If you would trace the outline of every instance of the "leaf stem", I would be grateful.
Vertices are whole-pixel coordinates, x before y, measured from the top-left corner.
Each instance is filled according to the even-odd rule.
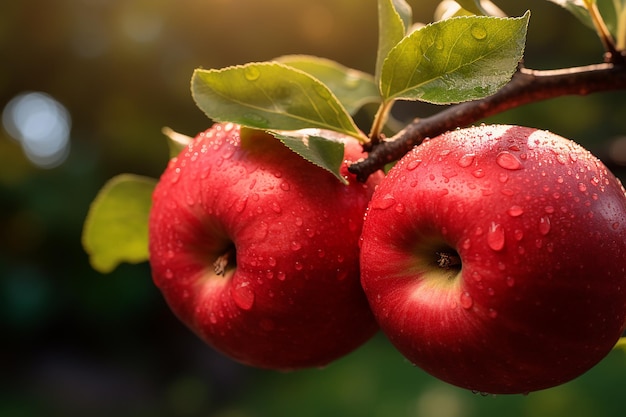
[[[522,105],[567,95],[584,95],[595,92],[621,90],[626,90],[626,65],[618,65],[611,62],[594,65],[542,71],[520,68],[507,85],[494,94],[483,99],[467,102],[452,106],[432,116],[413,121],[397,134],[372,146],[367,158],[350,166],[349,170],[356,175],[359,181],[365,181],[369,175],[384,167],[388,163],[398,160],[415,146],[420,144],[425,138],[434,137],[447,131],[474,123],[484,118]]]
[[[395,101],[396,100],[390,99],[391,100],[386,100],[381,103],[376,113],[370,132],[369,136],[370,140],[369,146],[370,148],[375,146],[382,141],[382,132],[385,125],[388,119],[390,111]]]
[[[606,62],[619,63],[624,63],[624,58],[618,50],[614,40],[604,21],[603,17],[600,13],[596,2],[591,0],[584,0],[585,6],[589,12],[593,24],[606,52]]]

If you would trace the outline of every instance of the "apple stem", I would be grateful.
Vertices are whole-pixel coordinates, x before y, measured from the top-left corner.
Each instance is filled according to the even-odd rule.
[[[225,275],[228,264],[228,263],[230,256],[235,252],[232,250],[228,250],[228,251],[218,257],[213,264],[214,268],[214,272],[219,276],[223,276]]]
[[[448,270],[454,268],[461,266],[461,258],[456,254],[451,253],[447,252],[437,252],[437,263],[440,268]]]

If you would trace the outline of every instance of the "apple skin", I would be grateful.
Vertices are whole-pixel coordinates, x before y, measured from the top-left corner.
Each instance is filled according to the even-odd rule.
[[[525,393],[555,386],[575,378],[591,368],[610,351],[624,329],[626,314],[626,194],[623,187],[601,162],[577,144],[548,132],[516,126],[482,126],[450,132],[422,143],[400,160],[378,187],[370,203],[363,230],[361,260],[363,286],[382,331],[405,357],[427,372],[447,382],[473,391],[494,394]]]
[[[351,185],[343,185],[335,177],[301,158],[276,139],[265,133],[241,128],[234,124],[215,124],[212,128],[198,135],[178,157],[172,159],[155,188],[149,222],[149,250],[153,279],[176,316],[215,349],[239,362],[256,367],[283,370],[323,366],[353,350],[371,337],[378,329],[360,284],[359,273],[359,240],[364,213],[375,186],[383,176],[380,172],[365,184],[359,183],[348,172],[345,160],[341,170]],[[346,161],[363,157],[362,149],[356,140],[343,138]]]

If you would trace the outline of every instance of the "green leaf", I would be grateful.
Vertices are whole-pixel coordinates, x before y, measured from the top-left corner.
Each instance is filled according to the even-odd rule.
[[[530,14],[528,11],[522,18],[505,18],[480,16],[458,17],[431,24],[414,32],[402,40],[390,53],[384,64],[381,79],[381,91],[385,101],[400,99],[417,100],[439,104],[457,103],[482,98],[492,94],[508,82],[515,71],[523,53],[528,22]]]
[[[306,55],[287,55],[276,58],[276,61],[305,72],[316,78],[328,87],[335,95],[349,113],[354,114],[364,105],[368,103],[377,103],[381,100],[379,91],[372,75],[353,69],[344,66],[332,60]]]
[[[348,113],[328,87],[312,76],[295,68],[275,62],[263,62],[230,67],[217,70],[195,69],[192,79],[192,95],[198,106],[212,120],[222,122],[233,122],[247,127],[268,130],[296,130],[308,128],[317,128],[336,131],[366,141],[365,136],[358,128]]]
[[[405,0],[378,0],[378,26],[379,34],[375,78],[379,82],[384,61],[390,50],[400,42],[404,37],[412,22],[412,10]]]
[[[341,174],[340,170],[344,157],[344,145],[338,138],[335,132],[322,131],[318,129],[306,129],[301,131],[281,132],[269,131],[289,148],[310,162],[330,172],[345,185],[349,183]]]
[[[99,192],[90,208],[84,224],[82,238],[83,247],[88,254],[92,267],[102,273],[109,273],[122,262],[137,263],[148,260],[148,218],[151,205],[151,196],[157,181],[151,178],[128,174],[121,174],[109,180]]]

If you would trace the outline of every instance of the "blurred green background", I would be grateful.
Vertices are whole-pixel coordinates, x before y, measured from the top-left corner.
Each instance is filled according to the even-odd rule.
[[[215,68],[294,53],[305,53],[327,57],[370,73],[374,68],[377,33],[376,0],[24,0],[1,2],[0,9],[0,193],[0,416],[213,416],[218,417],[343,416],[446,417],[479,416],[623,416],[626,394],[626,354],[615,351],[589,373],[564,386],[524,396],[479,396],[440,382],[408,364],[380,334],[354,353],[324,369],[285,374],[251,369],[227,360],[201,343],[173,317],[152,282],[148,265],[124,265],[105,277],[92,270],[80,243],[81,228],[90,202],[104,182],[117,173],[128,172],[158,177],[167,162],[167,146],[160,130],[164,125],[191,136],[211,124],[193,104],[189,90],[190,75],[195,67]],[[623,91],[583,97],[562,98],[523,107],[487,120],[541,127],[578,141],[600,156],[623,181],[626,176],[626,101]],[[533,10],[525,59],[528,67],[542,69],[601,62],[603,50],[595,35],[554,4],[544,1],[505,0],[497,2],[509,15],[520,15],[527,9]],[[396,117],[406,120],[440,110],[424,104],[407,104],[396,107]],[[415,21],[430,22],[438,1],[412,0]]]

